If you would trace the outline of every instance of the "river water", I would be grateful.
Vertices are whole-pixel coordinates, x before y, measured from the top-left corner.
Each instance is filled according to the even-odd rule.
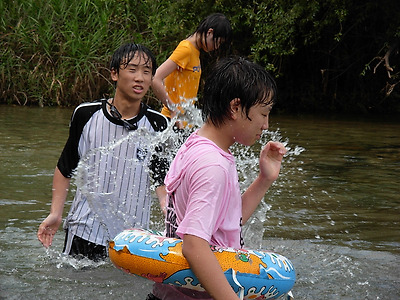
[[[245,241],[248,248],[272,250],[289,258],[296,269],[297,279],[293,292],[295,299],[400,299],[400,120],[345,117],[302,117],[271,115],[270,133],[263,138],[283,141],[290,151],[285,158],[280,177],[272,187],[254,216],[244,230]],[[150,281],[121,272],[108,261],[96,264],[86,261],[77,261],[60,255],[64,237],[62,230],[57,233],[52,247],[46,251],[36,239],[36,230],[50,209],[52,175],[59,155],[66,140],[71,109],[0,106],[0,299],[111,299],[144,299],[152,285]],[[254,167],[252,161],[245,162],[259,148],[256,144],[249,153],[237,148],[241,178],[246,182]],[[161,215],[155,204],[152,219],[154,228],[162,227]],[[68,201],[65,214],[70,206]]]

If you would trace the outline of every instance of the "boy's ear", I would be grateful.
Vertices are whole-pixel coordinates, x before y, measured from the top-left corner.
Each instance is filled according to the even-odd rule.
[[[236,119],[238,117],[241,112],[241,103],[239,98],[234,98],[236,99],[231,100],[230,104],[230,108],[231,114],[232,119]]]
[[[112,69],[111,72],[111,79],[116,82],[118,79],[118,74],[115,69]]]

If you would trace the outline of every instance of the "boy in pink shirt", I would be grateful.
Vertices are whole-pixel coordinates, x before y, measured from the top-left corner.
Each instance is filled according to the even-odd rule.
[[[178,152],[165,179],[166,188],[168,193],[166,222],[167,236],[183,238],[182,252],[206,292],[199,292],[158,284],[154,285],[153,294],[147,299],[221,299],[226,300],[239,299],[227,281],[219,264],[211,250],[209,245],[242,248],[241,226],[247,221],[258,205],[271,185],[278,177],[283,156],[287,151],[280,142],[268,142],[261,151],[258,176],[246,191],[241,195],[235,161],[229,149],[236,142],[248,146],[252,145],[260,138],[263,131],[268,129],[268,117],[276,98],[276,85],[272,77],[260,66],[238,56],[219,60],[206,81],[201,106],[204,125],[190,136]]]

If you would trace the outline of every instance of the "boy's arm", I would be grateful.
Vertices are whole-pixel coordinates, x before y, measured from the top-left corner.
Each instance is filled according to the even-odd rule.
[[[164,183],[164,180],[169,167],[169,163],[167,159],[162,157],[159,157],[157,153],[152,156],[149,168],[150,168],[152,177],[157,185],[156,190],[155,189],[160,205],[160,207],[164,215],[166,215],[166,197],[167,195]],[[161,152],[162,147],[156,147],[156,152]]]
[[[201,284],[214,300],[228,300],[232,299],[236,300],[239,299],[238,297],[228,282],[214,254],[213,254],[207,241],[194,235],[184,234],[183,241],[182,251],[190,266],[196,276],[199,280]]]
[[[156,194],[158,198],[160,206],[161,209],[164,215],[165,216],[166,216],[167,210],[166,211],[167,201],[167,194],[165,185],[161,185],[156,188]]]
[[[37,233],[37,237],[44,247],[48,248],[52,243],[53,238],[60,225],[62,221],[62,217],[65,201],[68,194],[69,187],[70,183],[70,178],[65,178],[56,166],[53,179],[52,198],[52,202],[51,206],[50,213],[44,221],[40,225]]]
[[[257,177],[242,196],[242,225],[244,225],[250,217],[257,207],[267,191],[272,184],[278,177],[283,157],[286,152],[287,151],[282,143],[269,141],[260,154],[260,171]]]

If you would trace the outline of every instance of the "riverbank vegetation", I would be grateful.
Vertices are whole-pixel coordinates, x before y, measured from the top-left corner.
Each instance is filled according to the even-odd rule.
[[[248,1],[208,0],[191,1],[147,0],[136,1],[120,0],[2,0],[0,4],[1,63],[0,68],[0,103],[23,105],[56,106],[70,106],[112,95],[113,87],[109,79],[108,62],[113,51],[123,43],[129,41],[145,44],[154,52],[160,64],[168,57],[179,41],[191,33],[202,18],[213,12],[222,12],[230,18],[235,35],[232,47],[232,53],[246,56],[258,62],[272,72],[277,79],[280,92],[277,110],[287,112],[386,113],[400,113],[400,56],[399,52],[400,30],[400,4],[395,0],[342,1],[338,0],[313,1],[259,0]],[[157,108],[160,104],[150,92],[147,102]],[[203,78],[208,73],[204,63]]]

